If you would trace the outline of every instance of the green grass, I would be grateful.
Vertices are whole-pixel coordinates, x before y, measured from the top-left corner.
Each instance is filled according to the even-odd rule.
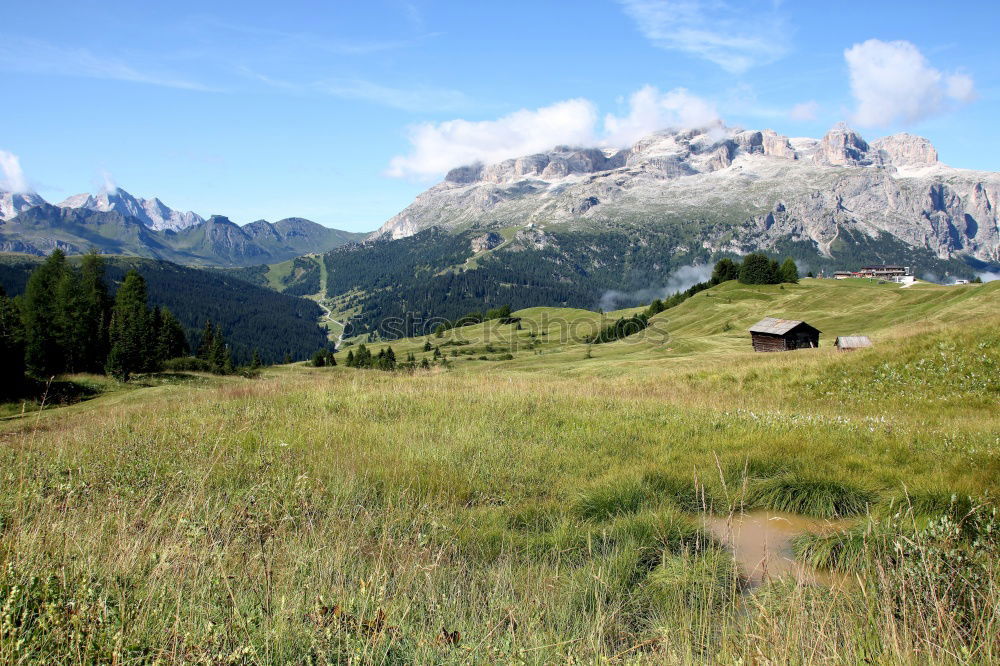
[[[594,347],[590,359],[564,329],[601,322],[599,313],[542,308],[521,311],[523,330],[491,322],[428,338],[444,352],[472,350],[443,366],[411,374],[295,365],[270,368],[261,379],[221,378],[111,392],[84,403],[0,422],[0,607],[17,611],[0,617],[0,662],[120,661],[124,662],[349,663],[987,663],[1000,659],[996,628],[1000,574],[986,522],[950,530],[979,500],[953,504],[950,497],[995,498],[1000,470],[1000,391],[992,379],[1000,351],[997,287],[899,289],[808,280],[787,289],[722,285],[662,314],[669,340],[622,341]],[[732,557],[702,529],[701,511],[726,512],[756,506],[827,516],[854,516],[859,534],[880,525],[886,550],[843,546],[856,532],[804,538],[798,550],[808,561],[856,573],[858,582],[839,589],[774,583],[748,594]],[[823,349],[784,354],[749,353],[745,327],[767,314],[804,318],[824,330]],[[832,335],[870,333],[876,348],[847,355],[831,349]],[[398,357],[425,356],[423,337],[391,343]],[[890,555],[909,524],[924,532],[898,557]],[[502,339],[517,345],[511,361],[464,360],[500,354]],[[958,548],[965,559],[947,560],[946,547]]]

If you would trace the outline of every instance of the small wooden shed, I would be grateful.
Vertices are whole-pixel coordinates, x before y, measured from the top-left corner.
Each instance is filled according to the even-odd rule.
[[[787,351],[805,348],[818,348],[821,331],[803,321],[782,319],[767,317],[750,328],[754,351],[761,352]]]
[[[850,351],[858,349],[873,347],[872,342],[868,336],[856,335],[852,336],[838,336],[835,341],[835,346],[842,351]]]

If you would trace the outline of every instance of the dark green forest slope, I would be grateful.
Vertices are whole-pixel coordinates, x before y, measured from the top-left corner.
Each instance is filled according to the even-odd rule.
[[[297,360],[303,359],[327,343],[327,334],[316,323],[323,312],[315,303],[211,271],[186,267],[159,260],[119,257],[106,257],[106,275],[110,291],[116,291],[129,268],[135,268],[147,281],[150,306],[166,306],[180,321],[193,349],[207,319],[220,325],[230,345],[236,363],[248,363],[255,348],[265,363],[281,362],[286,354]],[[28,276],[41,259],[32,255],[0,255],[0,283],[10,296],[23,293]]]

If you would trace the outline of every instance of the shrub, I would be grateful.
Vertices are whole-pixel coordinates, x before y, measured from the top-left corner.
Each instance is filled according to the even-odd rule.
[[[167,371],[182,372],[213,372],[212,364],[206,360],[193,357],[177,357],[163,362],[163,369]]]

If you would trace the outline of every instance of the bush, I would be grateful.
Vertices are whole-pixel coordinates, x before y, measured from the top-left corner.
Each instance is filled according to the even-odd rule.
[[[206,360],[193,357],[180,357],[169,359],[162,364],[165,371],[182,372],[212,372],[213,368],[212,364]]]

